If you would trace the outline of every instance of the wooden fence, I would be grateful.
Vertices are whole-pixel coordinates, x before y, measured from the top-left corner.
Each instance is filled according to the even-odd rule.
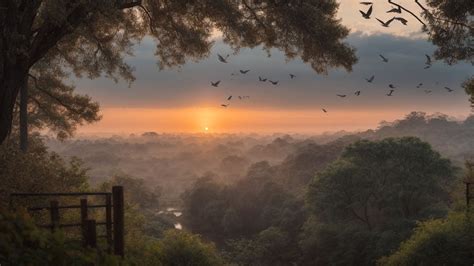
[[[89,204],[87,198],[81,198],[78,205],[60,205],[59,201],[55,199],[49,201],[49,206],[43,206],[27,207],[28,212],[32,212],[49,211],[50,220],[50,224],[39,224],[40,227],[49,228],[53,232],[60,228],[81,227],[81,232],[83,245],[87,247],[97,248],[97,238],[102,236],[106,238],[108,252],[120,256],[124,257],[124,192],[122,186],[114,186],[111,192],[84,192],[62,193],[14,193],[10,194],[10,207],[14,208],[14,200],[21,198],[27,198],[50,197],[58,198],[65,197],[77,197],[100,196],[105,198],[105,204]],[[80,209],[80,220],[76,223],[61,223],[61,218],[60,211],[66,209]],[[97,221],[89,216],[89,209],[101,209],[105,209],[105,221]],[[105,235],[97,235],[97,226],[105,226]]]

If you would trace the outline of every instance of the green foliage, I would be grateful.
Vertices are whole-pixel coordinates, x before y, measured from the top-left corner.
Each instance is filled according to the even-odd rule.
[[[474,51],[472,47],[472,43],[474,36],[474,27],[472,17],[474,14],[474,5],[471,0],[459,0],[455,1],[445,0],[426,0],[428,7],[424,9],[423,16],[428,22],[425,30],[428,34],[430,39],[438,48],[435,54],[438,59],[443,59],[450,64],[463,60],[474,63]]]
[[[305,233],[301,241],[303,250],[309,252],[313,246],[323,251],[309,257],[315,263],[343,264],[353,261],[358,261],[362,264],[373,264],[379,256],[385,255],[407,236],[417,220],[424,220],[434,217],[442,217],[448,209],[450,185],[453,181],[454,169],[449,160],[443,158],[426,143],[412,137],[390,138],[379,141],[362,140],[348,146],[339,159],[317,175],[309,185],[307,196],[307,204],[311,211],[317,218],[305,226]],[[324,242],[330,243],[331,249],[326,249]]]
[[[288,231],[297,230],[302,223],[305,215],[302,210],[302,202],[298,200],[279,184],[272,181],[270,176],[265,175],[266,163],[259,163],[251,167],[247,177],[233,185],[226,186],[220,185],[209,179],[200,179],[183,195],[184,209],[184,220],[187,226],[193,231],[204,235],[218,241],[235,238],[250,237],[271,226],[278,226]]]
[[[310,185],[307,196],[309,205],[318,216],[329,221],[358,221],[369,229],[377,228],[401,219],[421,219],[436,215],[446,209],[449,193],[447,185],[453,182],[454,169],[449,160],[442,158],[439,153],[432,150],[429,144],[412,137],[405,137],[397,139],[386,139],[374,142],[363,140],[348,146],[338,161],[334,163],[316,177]]]
[[[386,266],[396,265],[471,265],[474,258],[474,221],[471,215],[466,216],[466,213],[452,213],[447,218],[443,219],[430,220],[419,224],[410,238],[401,244],[398,250],[389,256],[381,258],[378,262],[379,265],[388,265]]]
[[[462,85],[465,91],[470,97],[471,107],[473,107],[474,109],[474,77],[471,77],[462,84],[464,85]]]
[[[227,243],[230,250],[227,254],[229,260],[242,265],[289,265],[296,260],[299,254],[297,248],[291,240],[289,234],[277,227],[269,227],[261,232],[252,239],[247,239],[231,240]]]
[[[164,237],[160,240],[159,244],[161,248],[160,253],[161,262],[165,265],[173,266],[190,265],[203,266],[222,265],[223,262],[218,255],[216,250],[213,244],[204,243],[199,236],[176,230],[170,230],[165,233]]]
[[[55,133],[58,139],[62,140],[73,135],[78,126],[99,121],[101,117],[99,114],[99,104],[95,102],[87,95],[82,95],[75,93],[75,87],[64,83],[63,79],[67,78],[66,74],[49,66],[40,66],[47,70],[39,69],[40,65],[36,67],[35,72],[38,77],[31,75],[28,84],[28,121],[29,131],[38,131],[48,129],[50,132]],[[14,117],[13,131],[18,131],[19,123],[19,108],[15,108]],[[19,98],[17,102],[17,107],[19,107]]]
[[[16,136],[10,139],[0,146],[0,202],[7,203],[7,198],[9,194],[15,192],[44,192],[53,191],[58,192],[79,191],[88,188],[87,181],[86,170],[82,165],[80,161],[74,158],[67,162],[55,153],[48,152],[41,139],[36,136],[32,136],[30,143],[30,150],[26,153],[20,152]]]
[[[59,265],[88,265],[92,264],[99,265],[119,265],[119,259],[100,251],[82,248],[80,244],[69,242],[63,233],[60,231],[53,234],[45,230],[40,230],[34,225],[33,221],[28,215],[20,213],[13,213],[6,211],[0,209],[0,265],[11,265]]]

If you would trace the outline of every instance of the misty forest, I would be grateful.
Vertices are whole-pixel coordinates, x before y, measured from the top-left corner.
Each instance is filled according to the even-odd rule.
[[[325,0],[175,0],[0,0],[0,265],[247,265],[251,266],[308,265],[474,265],[474,222],[472,206],[474,198],[474,37],[474,0],[374,0],[369,2]],[[194,123],[190,100],[206,110],[205,122]],[[401,51],[388,52],[371,41],[388,37],[387,46]],[[416,50],[418,64],[409,63],[413,55],[401,49]],[[261,61],[276,57],[282,59],[263,66]],[[143,55],[149,45],[154,56]],[[418,43],[433,50],[423,52]],[[170,86],[181,81],[184,88]],[[396,47],[402,41],[412,46]],[[145,88],[151,82],[153,90]]]

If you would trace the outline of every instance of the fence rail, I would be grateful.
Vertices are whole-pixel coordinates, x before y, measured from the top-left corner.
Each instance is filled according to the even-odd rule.
[[[106,238],[109,253],[114,253],[115,255],[124,256],[124,198],[122,186],[113,186],[111,192],[82,192],[60,193],[14,193],[10,194],[10,207],[13,208],[13,200],[20,198],[41,197],[70,197],[93,196],[101,196],[105,197],[105,204],[88,204],[87,198],[80,199],[80,205],[60,205],[58,199],[51,200],[49,206],[39,206],[27,207],[28,212],[39,212],[48,210],[51,224],[42,225],[38,225],[39,227],[48,228],[53,232],[60,228],[81,227],[83,246],[97,248],[97,238]],[[76,223],[71,223],[61,224],[60,211],[66,209],[80,209],[80,222]],[[94,219],[89,219],[89,209],[101,209],[105,209],[105,221],[98,222]],[[97,226],[105,226],[106,235],[97,235]]]

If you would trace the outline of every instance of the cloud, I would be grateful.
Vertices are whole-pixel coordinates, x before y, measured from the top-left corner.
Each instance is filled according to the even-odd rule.
[[[242,49],[238,55],[230,56],[228,65],[217,61],[217,53],[227,54],[231,49],[218,40],[214,46],[210,57],[197,63],[189,63],[178,69],[159,70],[154,55],[155,46],[152,40],[146,40],[136,48],[136,56],[129,59],[130,64],[136,68],[137,81],[129,88],[127,84],[114,82],[105,79],[76,81],[79,91],[89,94],[104,106],[111,107],[179,108],[195,106],[219,106],[230,95],[251,95],[250,101],[232,102],[233,107],[243,108],[304,109],[320,108],[321,106],[346,110],[373,110],[379,108],[430,110],[437,108],[457,108],[461,111],[469,110],[467,99],[459,85],[465,79],[472,74],[472,65],[466,64],[448,66],[441,62],[436,62],[431,69],[424,70],[425,54],[431,54],[434,50],[434,46],[424,39],[398,36],[387,34],[368,34],[360,32],[353,32],[346,41],[356,48],[359,61],[351,74],[339,69],[331,70],[328,75],[318,75],[307,65],[300,60],[287,61],[281,52],[273,50],[270,58],[261,48],[249,49]],[[279,81],[278,87],[257,81],[259,75]],[[397,87],[393,97],[386,97],[389,83]],[[423,88],[416,90],[415,86],[421,82],[433,93],[426,95]],[[232,76],[231,73],[238,73],[239,69],[250,69],[249,74]],[[369,84],[363,79],[372,75],[376,76],[374,84]],[[222,80],[218,88],[210,86],[210,81]],[[389,63],[380,62],[379,53],[389,58]],[[442,87],[448,86],[457,90],[448,94]],[[352,94],[358,89],[363,93],[358,98]],[[349,95],[343,99],[335,96],[336,93]],[[288,73],[296,74],[296,78],[291,80]]]

